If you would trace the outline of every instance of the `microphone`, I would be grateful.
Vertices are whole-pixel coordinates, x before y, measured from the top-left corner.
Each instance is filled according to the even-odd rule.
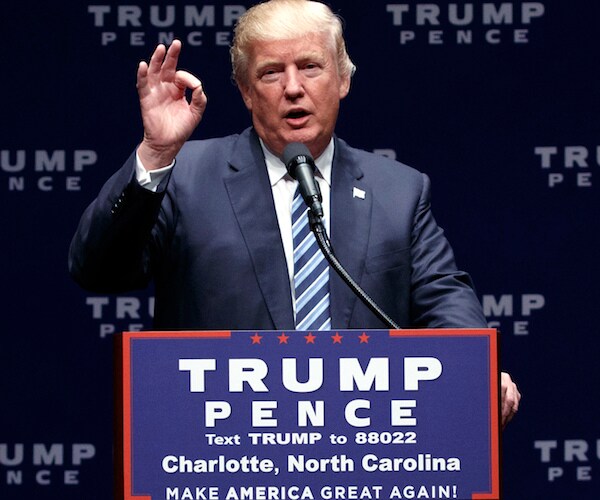
[[[314,176],[315,166],[314,161],[307,147],[303,143],[294,142],[287,145],[283,152],[283,161],[290,176],[299,182],[299,188],[304,201],[309,208],[313,215],[320,219],[323,217],[322,198],[320,190]]]

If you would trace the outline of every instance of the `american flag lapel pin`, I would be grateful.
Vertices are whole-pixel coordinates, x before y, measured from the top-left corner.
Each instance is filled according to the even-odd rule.
[[[353,187],[353,198],[365,199],[366,192],[363,190],[356,187]]]

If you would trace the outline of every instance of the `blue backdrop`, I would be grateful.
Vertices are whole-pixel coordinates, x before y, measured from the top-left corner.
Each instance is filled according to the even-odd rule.
[[[434,213],[453,244],[460,266],[472,274],[491,325],[502,329],[502,366],[514,375],[524,396],[520,413],[503,435],[504,490],[506,499],[594,499],[600,497],[600,405],[596,397],[600,378],[596,286],[600,277],[598,260],[600,91],[598,66],[600,3],[590,0],[522,2],[354,2],[340,0],[330,2],[346,21],[348,49],[358,68],[349,97],[343,103],[337,133],[352,145],[394,156],[432,177]],[[149,56],[157,42],[177,37],[185,42],[181,63],[204,81],[210,104],[194,138],[219,136],[243,130],[251,121],[230,78],[228,46],[233,21],[251,2],[170,3],[157,5],[107,2],[101,4],[25,1],[2,7],[0,180],[2,231],[2,340],[0,346],[0,499],[108,499],[112,490],[112,334],[118,331],[151,327],[152,291],[120,296],[88,294],[71,282],[65,266],[68,246],[81,212],[141,139],[141,130],[135,85],[136,62]]]

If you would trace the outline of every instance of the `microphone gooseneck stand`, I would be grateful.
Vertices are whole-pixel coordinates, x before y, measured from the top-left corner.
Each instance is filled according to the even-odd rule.
[[[344,268],[335,255],[321,218],[314,215],[310,207],[308,213],[310,227],[314,234],[318,244],[325,257],[331,266],[343,280],[373,313],[391,329],[400,329],[399,325],[394,322],[374,301],[353,279]]]

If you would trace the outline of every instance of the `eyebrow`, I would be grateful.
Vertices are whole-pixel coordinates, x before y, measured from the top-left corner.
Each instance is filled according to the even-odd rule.
[[[300,63],[313,60],[325,64],[327,58],[321,52],[315,51],[311,51],[302,53],[296,58],[294,60],[295,63]],[[271,58],[258,62],[256,68],[258,72],[263,69],[270,66],[277,66],[282,64],[282,61],[280,59]]]

